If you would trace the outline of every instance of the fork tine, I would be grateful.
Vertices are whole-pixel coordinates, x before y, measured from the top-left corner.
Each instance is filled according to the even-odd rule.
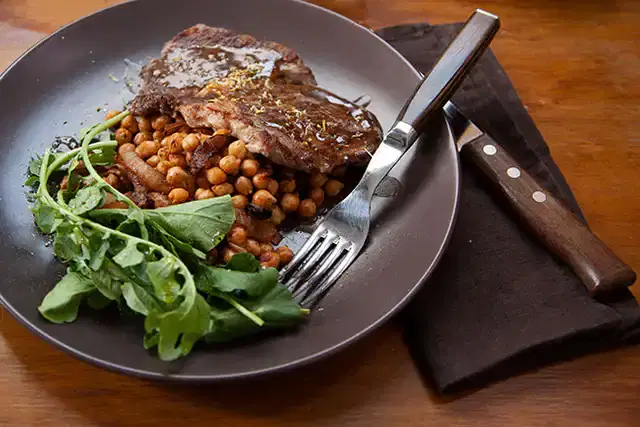
[[[313,268],[317,267],[318,262],[329,249],[334,242],[335,237],[337,236],[335,232],[327,230],[324,239],[318,248],[310,254],[309,258],[305,260],[299,268],[295,270],[289,280],[285,285],[290,290],[295,289],[299,283]]]
[[[292,270],[304,259],[311,249],[315,246],[319,239],[326,231],[325,227],[319,226],[314,232],[296,254],[292,260],[280,271],[279,275],[279,279],[283,281],[287,274]]]
[[[351,243],[339,236],[336,246],[328,256],[323,260],[319,266],[313,273],[312,277],[307,281],[293,293],[294,299],[299,300],[303,298],[311,290],[323,279],[330,268],[339,258],[350,245]]]
[[[305,297],[301,304],[301,305],[306,306],[314,305],[321,300],[326,291],[330,288],[351,264],[357,255],[357,251],[351,250],[347,254],[339,263],[336,268],[323,283],[314,290],[309,296]]]

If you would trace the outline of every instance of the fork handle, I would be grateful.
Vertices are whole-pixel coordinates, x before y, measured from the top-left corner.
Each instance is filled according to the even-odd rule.
[[[585,285],[591,296],[600,296],[617,289],[624,288],[633,284],[636,278],[635,272],[621,260],[562,203],[543,188],[501,147],[489,136],[485,134],[467,143],[461,148],[461,154],[469,157],[491,182],[497,186],[520,218],[552,252],[568,264]]]
[[[432,112],[440,110],[461,84],[462,80],[486,49],[499,28],[499,18],[479,9],[470,17],[428,75],[421,82],[401,111],[394,126],[387,134],[372,158],[361,180],[356,188],[366,199],[370,200],[378,184],[416,140]]]
[[[467,21],[456,37],[443,53],[431,71],[417,88],[409,101],[404,107],[397,120],[409,124],[419,133],[423,130],[426,122],[431,113],[441,109],[446,101],[453,95],[469,71],[485,51],[499,29],[500,21],[498,17],[478,8]]]

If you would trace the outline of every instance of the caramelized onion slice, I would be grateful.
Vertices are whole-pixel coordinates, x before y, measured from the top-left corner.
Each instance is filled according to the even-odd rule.
[[[171,189],[164,176],[157,170],[149,165],[135,154],[135,152],[127,152],[120,155],[119,156],[120,161],[129,172],[137,177],[144,186],[151,190],[164,194],[168,194]]]

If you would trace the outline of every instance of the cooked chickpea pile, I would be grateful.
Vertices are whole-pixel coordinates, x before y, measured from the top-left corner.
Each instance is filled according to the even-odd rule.
[[[274,164],[249,152],[243,140],[236,140],[218,149],[217,153],[210,157],[204,170],[194,176],[189,167],[191,156],[200,145],[214,134],[213,129],[191,129],[181,117],[174,119],[164,115],[152,117],[137,117],[129,115],[122,120],[114,134],[118,144],[118,153],[133,152],[162,174],[171,188],[168,197],[170,203],[175,204],[227,195],[231,195],[233,206],[249,215],[259,211],[278,228],[287,217],[296,215],[303,218],[313,218],[325,201],[325,197],[336,197],[345,186],[339,180],[320,173],[308,174],[294,171]],[[227,262],[235,253],[246,251],[256,256],[264,267],[281,268],[293,258],[292,250],[285,246],[274,248],[271,243],[260,242],[249,237],[247,228],[236,221],[223,243],[210,254],[217,262]],[[118,186],[117,176],[109,175],[105,177],[111,185]],[[120,112],[110,110],[105,117],[109,120]]]

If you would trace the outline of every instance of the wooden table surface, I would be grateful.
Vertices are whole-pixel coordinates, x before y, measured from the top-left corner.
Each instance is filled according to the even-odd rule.
[[[126,425],[153,426],[176,423],[183,425],[286,426],[419,426],[423,425],[446,426],[640,426],[640,348],[629,348],[585,357],[515,377],[452,401],[443,401],[419,379],[396,327],[388,325],[337,356],[274,380],[193,388],[153,384],[103,371],[72,358],[29,333],[5,312],[0,311],[0,424],[11,426],[51,425],[62,426]],[[503,19],[503,29],[493,44],[494,52],[505,67],[571,185],[593,229],[633,268],[640,271],[640,150],[640,3],[635,0],[594,0],[572,1],[534,0],[322,0],[323,4],[374,27],[421,21],[436,23],[463,21],[477,6],[497,14]],[[0,71],[44,35],[86,14],[119,1],[115,0],[0,0]]]

